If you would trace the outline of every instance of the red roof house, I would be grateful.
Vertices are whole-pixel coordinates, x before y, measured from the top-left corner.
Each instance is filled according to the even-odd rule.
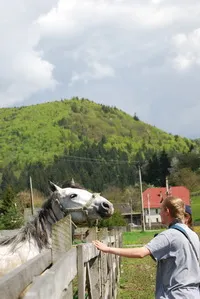
[[[167,191],[166,187],[150,188],[146,189],[143,193],[143,201],[144,209],[147,209],[149,203],[149,208],[154,209],[160,208],[160,202],[165,198],[168,196],[171,196],[178,197],[182,199],[186,205],[190,205],[190,193],[188,189],[186,187],[182,186],[176,186],[174,187],[170,187],[168,190],[168,194],[167,196]]]

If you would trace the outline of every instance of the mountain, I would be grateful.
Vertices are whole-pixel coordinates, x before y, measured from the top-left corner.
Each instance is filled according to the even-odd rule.
[[[11,162],[21,167],[27,163],[31,163],[40,162],[46,165],[52,162],[55,156],[59,157],[65,153],[68,153],[69,149],[76,150],[85,142],[89,143],[98,142],[104,139],[104,147],[107,151],[112,148],[123,151],[127,154],[130,160],[135,159],[137,153],[148,151],[152,152],[164,150],[168,152],[178,151],[181,152],[187,152],[197,144],[194,141],[164,132],[155,127],[140,121],[136,115],[132,116],[116,108],[98,104],[86,99],[73,98],[70,100],[64,100],[17,108],[0,108],[0,150],[1,148],[0,166],[4,167]]]

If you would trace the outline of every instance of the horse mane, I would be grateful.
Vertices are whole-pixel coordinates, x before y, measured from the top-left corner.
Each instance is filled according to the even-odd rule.
[[[2,238],[0,241],[0,246],[12,245],[12,250],[14,250],[19,243],[27,241],[29,241],[32,237],[36,243],[37,244],[39,249],[46,248],[44,247],[49,248],[50,244],[49,243],[49,237],[51,229],[52,224],[58,220],[52,210],[52,202],[54,198],[54,193],[52,193],[49,199],[46,200],[42,206],[42,207],[34,217],[33,219],[29,221],[26,225],[20,228],[20,229],[14,236]]]

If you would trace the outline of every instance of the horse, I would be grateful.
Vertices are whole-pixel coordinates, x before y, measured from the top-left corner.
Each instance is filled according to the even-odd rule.
[[[51,247],[52,241],[51,237],[52,225],[70,213],[72,221],[76,224],[81,224],[87,222],[112,216],[114,209],[112,203],[97,193],[92,193],[79,186],[72,182],[70,186],[63,188],[58,186],[49,180],[50,188],[52,192],[50,197],[43,205],[36,216],[24,226],[13,236],[0,240],[0,277],[13,269],[29,260],[45,250]]]

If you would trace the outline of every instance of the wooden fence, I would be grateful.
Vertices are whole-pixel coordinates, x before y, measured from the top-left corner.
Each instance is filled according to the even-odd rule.
[[[108,232],[105,228],[98,231],[94,228],[90,229],[87,239],[88,243],[81,244],[76,246],[72,246],[71,225],[71,220],[69,215],[54,225],[52,235],[52,249],[40,254],[9,273],[0,279],[0,299],[15,299],[19,298],[32,299],[42,299],[46,298],[51,299],[86,299],[84,298],[96,299],[100,298],[107,299],[117,298],[117,286],[120,274],[120,257],[99,252],[90,241],[97,239],[102,240],[110,246],[118,247],[122,245],[122,235],[121,231],[116,229]]]

